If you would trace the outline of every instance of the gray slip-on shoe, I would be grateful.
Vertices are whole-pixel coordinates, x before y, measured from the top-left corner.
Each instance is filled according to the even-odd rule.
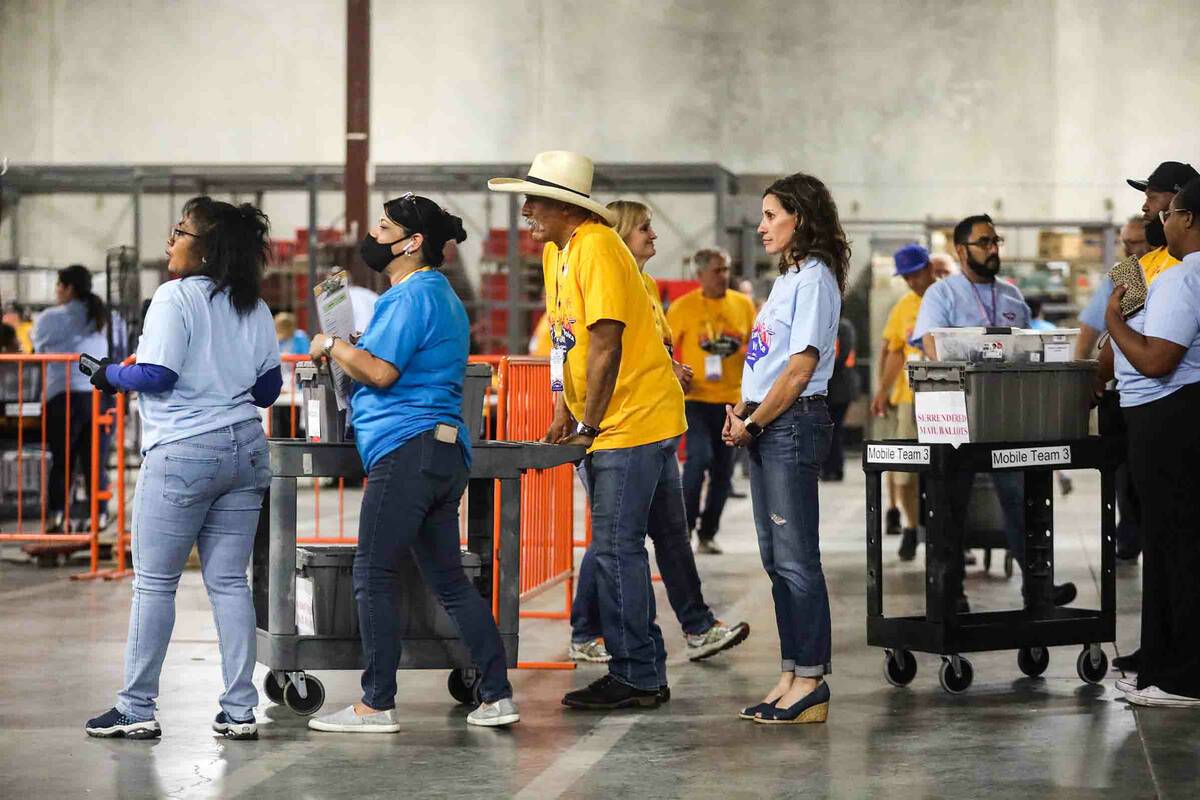
[[[483,703],[468,715],[467,720],[468,724],[486,727],[498,727],[510,725],[519,721],[520,717],[516,706],[511,698],[503,698],[493,703]]]
[[[320,717],[308,719],[308,727],[313,730],[327,732],[358,733],[399,733],[400,726],[396,719],[394,709],[361,716],[355,713],[354,706],[352,705],[337,712]]]

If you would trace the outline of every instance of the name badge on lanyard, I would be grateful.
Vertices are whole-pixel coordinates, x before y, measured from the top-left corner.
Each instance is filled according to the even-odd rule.
[[[556,346],[552,348],[549,359],[550,365],[550,387],[552,392],[560,392],[564,391],[564,379],[565,349],[560,346]]]
[[[717,354],[707,354],[704,360],[705,377],[707,381],[720,381],[722,377],[722,357]]]

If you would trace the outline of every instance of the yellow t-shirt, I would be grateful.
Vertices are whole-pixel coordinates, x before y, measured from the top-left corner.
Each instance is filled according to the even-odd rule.
[[[543,313],[537,323],[529,344],[529,355],[533,356],[548,357],[552,348],[548,318],[548,314]]]
[[[650,303],[646,302],[645,286],[631,253],[612,228],[589,221],[579,226],[563,252],[553,243],[546,244],[543,251],[543,268],[551,335],[556,347],[565,349],[564,398],[574,418],[583,420],[587,387],[586,369],[590,336],[588,327],[603,319],[623,322],[622,356],[613,395],[599,426],[601,432],[590,449],[599,450],[635,447],[680,435],[687,430],[682,391],[655,323]]]
[[[661,341],[665,343],[670,342],[672,338],[671,328],[664,314],[659,288],[655,280],[643,271],[641,275],[643,284],[650,298],[655,325]]]
[[[921,350],[911,345],[909,339],[914,329],[921,303],[921,297],[910,290],[895,303],[890,312],[883,331],[883,338],[888,353],[903,350],[905,361],[913,360],[921,357]],[[909,383],[906,369],[902,369],[892,388],[889,400],[892,405],[909,404],[914,403],[914,395]]]
[[[1180,263],[1181,262],[1171,257],[1165,246],[1153,250],[1143,256],[1139,260],[1148,286],[1164,271]]]
[[[746,353],[745,348],[753,326],[756,312],[753,300],[739,292],[729,289],[721,299],[708,299],[699,288],[677,298],[669,307],[667,317],[673,336],[673,345],[679,360],[693,370],[693,380],[686,399],[701,402],[721,404],[737,404],[741,399],[741,381]],[[741,344],[736,352],[722,358],[720,380],[706,379],[705,358],[710,354],[702,348],[709,342],[724,336],[737,340]]]

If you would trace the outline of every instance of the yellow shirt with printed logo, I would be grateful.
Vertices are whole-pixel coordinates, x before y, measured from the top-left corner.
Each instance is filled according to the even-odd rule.
[[[883,337],[888,353],[903,351],[905,362],[921,358],[921,350],[911,345],[909,341],[916,323],[922,298],[910,289],[895,304],[890,312],[883,331]],[[892,405],[909,404],[914,403],[914,394],[909,383],[907,369],[903,367],[892,388],[889,400]]]
[[[742,293],[729,289],[721,299],[706,298],[700,288],[678,297],[668,308],[667,319],[673,334],[673,345],[680,362],[692,368],[694,376],[686,400],[718,404],[737,404],[741,399],[741,382],[746,353],[745,349],[755,319],[756,311],[753,301]],[[704,348],[708,343],[721,337],[729,337],[741,343],[737,351],[721,359],[721,374],[719,380],[708,380],[704,361],[709,354]]]
[[[1139,259],[1148,287],[1163,271],[1179,264],[1179,260],[1172,258],[1165,246],[1152,250]]]
[[[542,253],[547,307],[554,346],[565,350],[564,400],[575,419],[583,420],[587,389],[587,357],[590,340],[589,327],[604,319],[623,323],[621,361],[612,397],[599,427],[601,431],[590,450],[602,450],[635,447],[675,437],[687,431],[682,392],[655,321],[651,303],[647,302],[645,284],[627,247],[612,228],[594,221],[579,226],[562,252],[554,243],[546,244]]]

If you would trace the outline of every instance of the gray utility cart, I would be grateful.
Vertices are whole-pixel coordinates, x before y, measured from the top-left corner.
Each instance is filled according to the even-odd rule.
[[[330,477],[360,480],[364,472],[354,443],[272,438],[269,442],[272,482],[264,501],[253,551],[252,588],[257,624],[257,659],[271,670],[263,687],[269,699],[303,715],[316,712],[324,702],[324,686],[306,670],[359,670],[363,665],[351,576],[355,545],[317,545],[296,547],[297,480]],[[489,605],[497,597],[498,624],[510,667],[515,667],[518,659],[521,474],[528,469],[545,469],[582,459],[585,448],[521,442],[473,441],[473,461],[467,491],[467,543],[463,555],[464,569]],[[479,678],[451,620],[422,581],[414,560],[401,569],[402,669],[451,669],[448,689],[457,702],[470,703],[477,699]],[[470,365],[464,403],[474,433],[480,428],[483,390],[490,375],[490,367]],[[494,527],[496,503],[500,508],[498,532]],[[326,393],[324,400],[332,404],[332,393]]]

